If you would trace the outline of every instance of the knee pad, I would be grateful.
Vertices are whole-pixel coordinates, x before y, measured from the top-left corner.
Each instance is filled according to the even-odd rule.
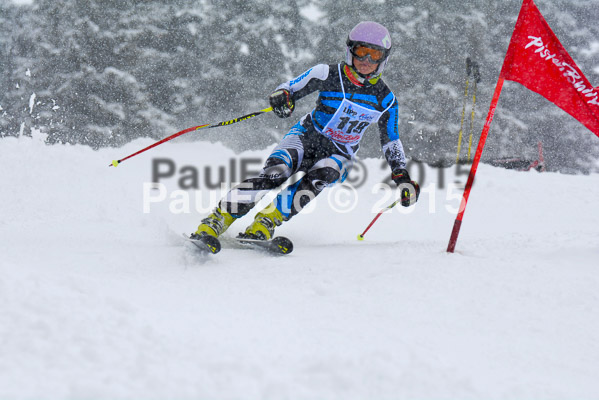
[[[281,183],[290,177],[293,171],[292,168],[292,164],[290,164],[281,159],[282,156],[275,157],[274,158],[272,154],[267,160],[264,167],[261,172],[259,176],[260,179],[266,179],[276,181],[281,181]]]
[[[322,190],[327,186],[333,185],[339,181],[342,182],[346,179],[351,165],[351,160],[341,156],[334,155],[330,157],[319,161],[308,171],[306,176],[311,181],[313,186],[320,191]]]
[[[295,172],[296,172],[303,159],[303,148],[300,140],[298,136],[293,136],[288,138],[284,138],[280,144],[274,149],[267,160],[260,176],[260,177],[272,179],[287,179]]]
[[[320,192],[325,188],[333,184],[339,180],[340,175],[339,171],[334,168],[327,166],[323,166],[318,168],[312,168],[306,175],[303,179],[309,182],[310,184],[316,192]]]

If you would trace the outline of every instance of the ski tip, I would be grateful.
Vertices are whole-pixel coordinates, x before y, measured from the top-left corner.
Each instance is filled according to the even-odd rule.
[[[187,234],[182,233],[182,237],[188,241],[192,242],[193,244],[201,250],[213,254],[220,252],[221,246],[220,241],[216,237],[209,235],[205,235],[198,239],[192,238]]]
[[[276,254],[285,255],[291,253],[293,250],[293,244],[291,240],[285,237],[276,237],[272,239],[273,249]]]
[[[358,241],[362,241],[364,240],[364,236],[361,234],[360,233],[357,237]]]
[[[206,237],[202,240],[212,254],[215,254],[221,251],[221,245],[219,240],[213,236],[207,235],[207,237]]]

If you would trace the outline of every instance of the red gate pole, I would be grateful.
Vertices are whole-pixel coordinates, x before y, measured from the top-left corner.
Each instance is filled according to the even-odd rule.
[[[463,217],[474,179],[482,154],[488,134],[496,109],[503,85],[505,79],[500,74],[491,103],[490,108],[476,151],[462,198],[459,211],[456,218],[450,238],[447,250],[447,252],[452,253],[454,252],[462,222]]]

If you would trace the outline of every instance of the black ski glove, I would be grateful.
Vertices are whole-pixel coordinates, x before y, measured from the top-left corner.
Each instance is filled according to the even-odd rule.
[[[416,202],[419,198],[420,190],[418,183],[410,179],[408,171],[404,169],[398,169],[392,172],[392,179],[401,189],[401,206],[407,207]]]
[[[279,89],[272,93],[269,97],[269,101],[272,108],[274,112],[277,116],[281,118],[285,118],[290,117],[295,107],[294,101],[289,91],[285,89]]]
[[[391,179],[398,185],[402,184],[403,183],[408,183],[412,180],[411,179],[407,170],[405,169],[397,169],[392,172]]]
[[[415,181],[410,181],[409,183],[405,183],[401,184],[401,205],[405,207],[409,207],[410,205],[415,203],[418,201],[420,190],[418,183]]]

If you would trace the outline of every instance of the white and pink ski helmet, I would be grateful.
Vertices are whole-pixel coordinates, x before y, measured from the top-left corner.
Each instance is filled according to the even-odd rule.
[[[373,77],[382,73],[386,65],[392,46],[390,34],[385,27],[378,23],[370,21],[364,21],[356,25],[350,32],[347,39],[346,62],[349,66],[353,66],[353,60],[352,49],[355,45],[362,44],[371,47],[378,48],[384,51],[385,55],[379,66],[372,75]]]

